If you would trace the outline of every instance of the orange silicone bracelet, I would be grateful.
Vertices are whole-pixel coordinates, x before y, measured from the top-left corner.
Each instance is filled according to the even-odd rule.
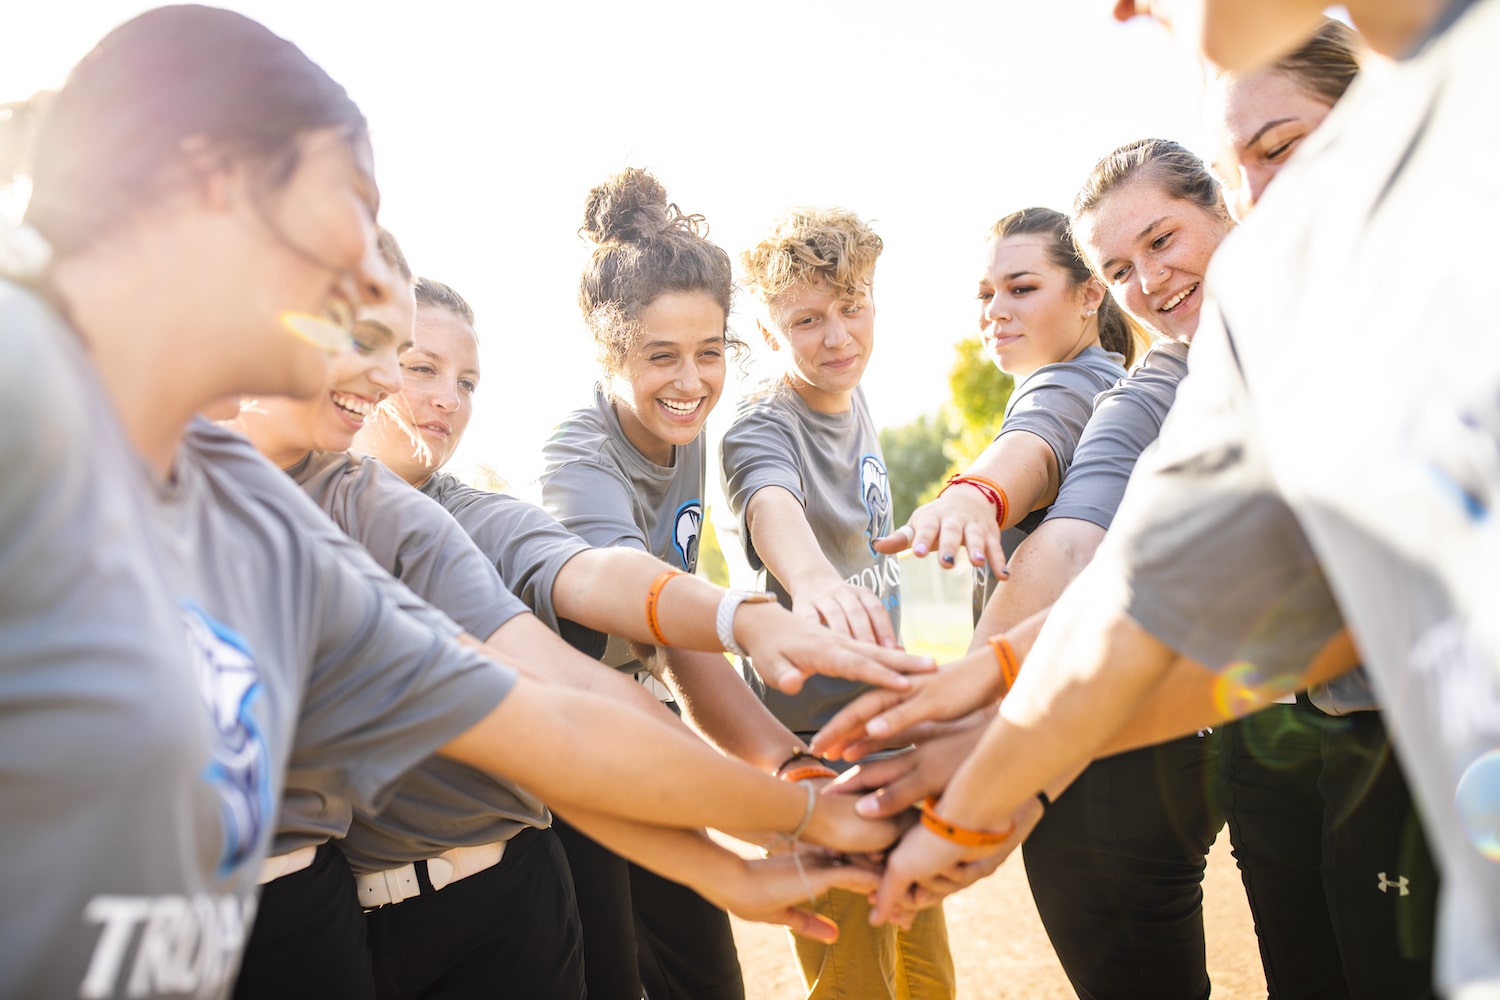
[[[684,575],[681,571],[669,569],[658,576],[650,586],[646,599],[646,616],[648,626],[654,639],[659,646],[671,646],[662,633],[657,616],[657,608],[661,592],[669,581],[676,576]]]
[[[1004,843],[1011,835],[1014,829],[1014,824],[1009,824],[1004,831],[985,831],[961,827],[939,817],[935,810],[937,799],[934,795],[924,800],[920,806],[922,823],[926,828],[945,840],[963,847],[974,848],[996,847]]]
[[[811,764],[789,770],[778,774],[777,777],[781,780],[793,783],[814,778],[836,778],[838,773],[823,765]]]
[[[993,650],[1001,670],[1002,688],[999,696],[1003,698],[1012,688],[1020,670],[1020,661],[1006,634],[1002,633],[989,638],[988,641]]]

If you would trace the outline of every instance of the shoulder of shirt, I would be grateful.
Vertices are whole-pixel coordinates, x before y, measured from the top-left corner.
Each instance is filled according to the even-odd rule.
[[[748,414],[788,408],[790,397],[795,395],[790,389],[785,379],[780,377],[764,378],[745,390],[735,407],[735,421]]]

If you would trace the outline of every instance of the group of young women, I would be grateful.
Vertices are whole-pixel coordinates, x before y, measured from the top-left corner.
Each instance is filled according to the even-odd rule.
[[[24,235],[46,250],[1,254],[0,320],[11,335],[0,558],[6,905],[0,909],[0,995],[72,996],[740,998],[745,992],[727,913],[788,924],[809,997],[955,997],[942,897],[988,873],[1019,844],[1047,934],[1080,997],[1208,997],[1200,888],[1205,856],[1227,813],[1273,998],[1431,996],[1436,872],[1369,684],[1310,554],[1240,577],[1267,539],[1243,538],[1213,566],[1164,567],[1131,597],[1155,639],[1110,631],[1065,639],[1130,658],[1143,641],[1216,654],[1171,659],[1149,704],[1129,671],[1075,681],[1136,707],[1082,754],[1047,742],[1078,727],[1064,703],[1024,735],[1042,749],[1018,758],[1009,706],[1038,704],[1065,621],[1142,455],[1164,427],[1205,307],[1209,258],[1357,72],[1357,40],[1333,21],[1273,67],[1216,81],[1232,200],[1204,162],[1168,140],[1132,142],[1100,160],[1069,213],[1033,207],[1003,215],[984,242],[978,294],[985,347],[1017,383],[991,446],[900,526],[862,377],[874,348],[877,233],[854,212],[792,209],[739,259],[769,363],[714,449],[704,428],[745,345],[728,328],[736,281],[731,258],[647,171],[623,170],[588,193],[582,232],[595,246],[578,297],[604,376],[543,446],[542,506],[466,485],[443,470],[468,426],[481,380],[476,317],[458,290],[414,271],[375,217],[380,202],[363,115],[339,86],[292,45],[239,14],[170,6],[127,21],[78,64],[48,110],[35,143]],[[955,566],[962,547],[982,584],[971,652],[941,669],[900,649],[900,551]],[[756,589],[722,589],[695,575],[710,476],[722,483],[730,554],[756,576]],[[1253,628],[1217,637],[1250,591],[1272,608]],[[1278,689],[1320,682],[1309,694],[1224,727]],[[705,835],[709,827],[765,848],[749,861]],[[1244,662],[1254,672],[1227,698],[1222,668]]]

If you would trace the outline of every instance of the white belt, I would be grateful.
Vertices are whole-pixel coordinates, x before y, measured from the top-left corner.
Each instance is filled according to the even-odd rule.
[[[263,862],[257,884],[264,885],[284,876],[304,870],[311,865],[316,855],[317,845],[310,845],[288,853],[268,858]]]
[[[499,864],[508,843],[503,841],[479,846],[454,848],[430,859],[383,871],[355,876],[360,906],[367,910],[417,897],[422,891],[418,881],[416,864],[424,864],[433,890],[440,890],[453,883]]]

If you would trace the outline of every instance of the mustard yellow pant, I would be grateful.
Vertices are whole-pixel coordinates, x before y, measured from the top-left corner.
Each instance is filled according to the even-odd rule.
[[[870,927],[868,919],[870,908],[865,896],[836,888],[818,899],[817,911],[835,921],[839,927],[839,940],[831,946],[793,935],[792,940],[810,1000],[955,1000],[956,985],[945,920],[940,905],[921,911],[908,932],[892,926]]]

